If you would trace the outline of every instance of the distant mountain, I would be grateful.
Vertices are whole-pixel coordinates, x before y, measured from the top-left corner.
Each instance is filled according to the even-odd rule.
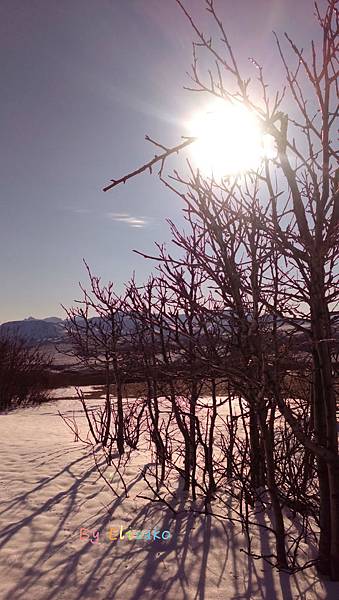
[[[67,341],[67,334],[66,330],[67,320],[63,320],[58,317],[49,317],[42,319],[37,319],[31,316],[23,320],[6,322],[0,325],[0,337],[12,337],[17,336],[23,338],[32,343],[39,343],[37,342],[50,343],[63,342]],[[98,329],[110,331],[110,323],[105,325],[102,318],[93,316],[90,320],[94,326]],[[134,328],[133,321],[130,316],[124,315],[124,331],[131,333]],[[82,317],[77,317],[78,324],[82,322]]]
[[[33,343],[44,343],[51,344],[63,342],[68,343],[66,329],[67,321],[54,316],[41,319],[37,319],[32,317],[22,320],[7,322],[0,325],[0,337],[4,337],[19,336]],[[280,331],[285,331],[286,333],[301,325],[306,331],[309,327],[309,322],[304,319],[297,318],[292,321],[286,322],[280,317],[276,320]],[[227,335],[232,329],[231,324],[232,318],[229,311],[225,311],[215,316],[214,321]],[[125,333],[133,334],[135,330],[134,320],[130,314],[125,314],[123,317],[124,329]],[[110,325],[106,322],[106,327],[101,317],[92,317],[91,321],[97,330],[110,330]],[[334,311],[331,315],[334,336],[338,338],[339,332],[339,311]],[[272,320],[272,316],[267,315],[261,319],[269,325]],[[184,315],[181,315],[181,321],[185,320]],[[82,318],[78,316],[77,321],[81,322]]]
[[[52,341],[57,341],[63,338],[65,334],[65,329],[63,320],[56,317],[52,317],[45,319],[36,319],[32,317],[24,320],[7,322],[0,325],[0,336],[5,337],[9,337],[18,336],[26,339],[31,342]]]
[[[61,318],[57,317],[46,317],[48,318],[44,318],[43,321],[53,323],[63,323],[63,320]]]
[[[53,316],[42,319],[35,318],[35,317],[30,316],[23,320],[26,321],[43,321],[57,323],[63,322],[63,319],[62,319],[58,317],[53,317]]]

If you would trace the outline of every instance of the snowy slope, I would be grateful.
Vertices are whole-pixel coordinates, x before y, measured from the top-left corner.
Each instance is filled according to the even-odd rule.
[[[72,388],[57,392],[58,400],[36,409],[19,410],[15,413],[0,416],[0,502],[1,518],[0,541],[1,552],[0,571],[0,600],[78,600],[83,599],[152,600],[338,600],[339,584],[319,581],[313,568],[293,576],[279,574],[260,561],[254,561],[241,552],[244,540],[236,524],[226,520],[183,513],[175,518],[166,507],[138,498],[139,494],[149,496],[139,473],[150,459],[146,452],[136,452],[125,472],[129,495],[128,499],[117,498],[99,478],[90,449],[80,442],[74,442],[74,438],[57,413],[58,409],[67,417],[76,415],[82,426],[79,432],[87,430]],[[155,526],[171,532],[171,540],[162,542],[127,540],[108,541],[109,528],[121,526],[135,530],[152,530]],[[100,531],[98,544],[80,540],[80,527]],[[93,407],[101,401],[99,391],[90,402]],[[257,542],[266,545],[265,536]]]

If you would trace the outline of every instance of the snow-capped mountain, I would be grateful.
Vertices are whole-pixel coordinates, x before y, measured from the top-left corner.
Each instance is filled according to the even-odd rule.
[[[59,341],[65,334],[64,321],[57,317],[48,317],[44,319],[36,319],[32,317],[26,318],[28,319],[7,322],[0,325],[0,335],[7,337],[18,336],[33,342],[52,341]]]

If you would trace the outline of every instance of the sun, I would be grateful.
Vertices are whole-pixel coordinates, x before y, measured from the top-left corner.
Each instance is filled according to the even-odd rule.
[[[198,139],[191,145],[191,153],[194,165],[204,175],[218,179],[232,175],[242,174],[247,171],[258,169],[264,156],[272,159],[274,150],[269,136],[263,134],[259,121],[247,108],[240,104],[233,104],[225,101],[221,101],[209,106],[206,110],[195,114],[189,123],[190,135]]]

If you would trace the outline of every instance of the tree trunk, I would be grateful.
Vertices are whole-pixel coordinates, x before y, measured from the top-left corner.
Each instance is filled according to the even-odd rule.
[[[253,487],[257,489],[265,484],[264,465],[264,458],[262,454],[262,449],[260,437],[260,429],[257,417],[258,413],[253,402],[251,400],[249,403],[250,433],[249,437],[250,441],[250,461],[251,483]]]
[[[196,500],[195,481],[196,483],[196,429],[195,416],[196,412],[197,390],[197,384],[194,379],[191,386],[190,400],[189,437],[189,457],[190,471],[192,492],[192,496],[193,500]]]
[[[319,443],[331,451],[338,458],[338,450],[335,395],[329,344],[331,336],[331,326],[327,303],[325,295],[324,270],[322,265],[318,263],[319,258],[315,255],[311,276],[312,283],[311,294],[311,324],[312,330],[314,374],[314,403],[315,431]],[[318,471],[320,494],[320,519],[319,568],[322,572],[330,575],[332,580],[339,580],[339,468],[338,461],[325,465],[318,460]]]
[[[123,404],[122,385],[120,381],[117,385],[117,406],[118,410],[117,427],[117,445],[118,451],[120,456],[124,454],[124,423]]]
[[[317,460],[317,467],[319,487],[319,511],[320,531],[319,544],[318,567],[320,572],[325,575],[330,575],[330,557],[331,535],[331,521],[330,498],[329,482],[327,465],[325,461],[318,457]],[[320,372],[316,351],[313,358],[315,366],[313,389],[314,415],[314,427],[317,440],[321,444],[326,438],[326,432],[324,414],[324,409],[325,401],[322,395]]]
[[[272,506],[273,517],[276,541],[277,559],[277,567],[285,570],[288,566],[287,563],[285,543],[285,532],[283,516],[281,508],[276,484],[275,475],[274,452],[272,434],[265,421],[265,417],[261,411],[259,415],[266,461],[268,489]]]

